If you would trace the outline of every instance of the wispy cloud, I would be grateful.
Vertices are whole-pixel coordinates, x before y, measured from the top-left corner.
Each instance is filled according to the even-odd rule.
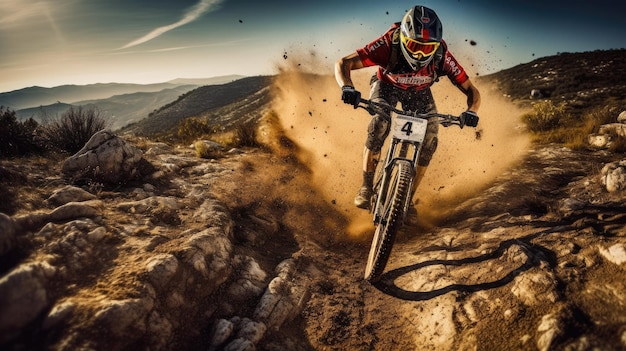
[[[169,31],[192,22],[199,18],[203,15],[218,8],[218,7],[224,0],[200,0],[199,2],[188,10],[186,12],[179,21],[168,25],[156,28],[146,35],[127,44],[119,49],[126,49],[134,46],[139,45],[156,38]]]
[[[0,30],[12,30],[17,31],[21,34],[38,29],[41,26],[49,25],[52,31],[59,43],[66,43],[62,32],[57,24],[56,13],[63,9],[66,10],[69,6],[67,1],[59,1],[55,3],[48,1],[43,1],[25,0],[21,1],[15,0],[0,0]],[[44,37],[48,40],[51,38],[47,35]]]
[[[109,55],[128,55],[140,53],[154,53],[185,50],[201,48],[212,47],[222,47],[235,46],[240,44],[244,42],[248,42],[254,39],[250,38],[242,38],[244,39],[233,40],[221,42],[213,42],[201,45],[186,46],[163,48],[159,49],[143,50],[128,50],[122,51],[121,50],[103,52],[102,54]]]

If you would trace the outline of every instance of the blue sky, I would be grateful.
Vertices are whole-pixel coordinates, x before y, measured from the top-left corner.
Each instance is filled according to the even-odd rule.
[[[284,63],[283,54],[287,53],[288,60],[301,60],[313,72],[330,73],[335,60],[370,41],[386,30],[391,23],[400,19],[406,10],[417,3],[412,1],[348,0],[288,1],[218,0],[0,0],[0,93],[35,85],[49,87],[66,84],[82,84],[114,82],[146,83],[161,82],[177,78],[201,78],[231,74],[255,75],[276,73],[276,66]],[[436,10],[443,22],[444,35],[452,51],[472,74],[486,74],[561,52],[575,52],[626,47],[626,22],[619,0],[567,1],[506,0],[498,2],[483,0],[440,0],[420,2]],[[314,54],[316,58],[314,65],[306,57]]]

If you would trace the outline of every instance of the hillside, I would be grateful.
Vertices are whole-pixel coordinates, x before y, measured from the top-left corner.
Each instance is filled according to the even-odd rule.
[[[563,53],[553,56],[539,58],[528,63],[519,65],[496,73],[480,77],[477,80],[493,84],[499,92],[512,98],[522,104],[527,104],[532,100],[530,94],[533,89],[539,89],[544,98],[548,98],[556,102],[565,101],[572,110],[582,110],[607,103],[626,104],[626,49],[587,52],[577,53]]]
[[[162,106],[145,118],[121,130],[122,133],[132,133],[138,135],[152,135],[169,131],[174,129],[183,118],[192,117],[211,116],[216,119],[229,117],[220,108],[236,111],[229,116],[238,116],[238,111],[245,115],[249,115],[251,111],[260,111],[259,107],[269,102],[269,88],[273,77],[265,76],[243,78],[230,83],[205,86],[195,89],[182,96],[177,100]],[[234,106],[226,107],[232,104]],[[224,121],[218,123],[224,124]]]

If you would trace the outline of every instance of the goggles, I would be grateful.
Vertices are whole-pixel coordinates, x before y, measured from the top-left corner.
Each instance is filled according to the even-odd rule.
[[[410,38],[401,33],[401,40],[404,46],[407,50],[413,56],[418,59],[430,56],[434,54],[437,50],[440,44],[439,42],[423,42],[416,40]]]

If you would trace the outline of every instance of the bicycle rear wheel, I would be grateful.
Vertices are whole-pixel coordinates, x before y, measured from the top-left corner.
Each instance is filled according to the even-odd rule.
[[[401,226],[404,219],[405,204],[407,197],[410,192],[410,185],[412,172],[410,162],[403,160],[397,160],[389,171],[390,180],[387,189],[382,189],[380,196],[384,196],[385,201],[383,205],[382,215],[375,231],[369,253],[364,276],[365,279],[371,282],[377,281],[384,270],[390,255],[393,244],[397,233]]]

